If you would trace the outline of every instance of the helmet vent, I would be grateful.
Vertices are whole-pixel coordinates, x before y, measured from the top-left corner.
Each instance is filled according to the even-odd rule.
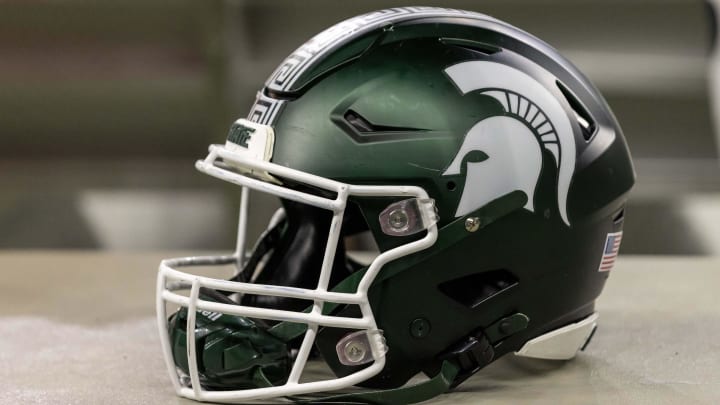
[[[353,127],[357,132],[362,133],[387,132],[404,132],[427,131],[426,129],[408,127],[381,125],[372,123],[354,110],[348,110],[344,115],[345,121]]]
[[[501,48],[488,44],[476,41],[466,39],[458,38],[440,38],[439,40],[442,44],[447,45],[455,46],[466,49],[471,51],[476,52],[482,53],[486,55],[491,55],[501,51]]]
[[[484,302],[513,287],[518,285],[518,279],[509,271],[502,269],[486,272],[473,274],[445,282],[438,286],[439,290],[452,299],[469,308],[476,308]]]
[[[586,141],[590,141],[597,129],[597,125],[595,121],[583,105],[574,95],[574,94],[559,81],[557,81],[557,86],[568,102],[574,113],[576,120],[580,127],[584,138]]]
[[[613,223],[616,224],[617,224],[624,221],[624,216],[625,210],[623,207],[615,216],[613,219]]]
[[[349,109],[345,114],[345,118],[348,123],[355,129],[359,132],[373,132],[373,125],[363,117],[354,111]]]

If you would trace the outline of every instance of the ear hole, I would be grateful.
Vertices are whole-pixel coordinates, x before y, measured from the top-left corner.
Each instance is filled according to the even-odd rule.
[[[510,271],[503,269],[473,274],[442,283],[438,287],[444,294],[456,301],[469,308],[476,308],[487,300],[519,284],[517,279]]]
[[[597,126],[595,121],[580,101],[572,93],[569,89],[564,86],[561,82],[557,81],[556,84],[568,102],[574,113],[577,122],[581,128],[583,134],[583,138],[588,142],[596,132]]]

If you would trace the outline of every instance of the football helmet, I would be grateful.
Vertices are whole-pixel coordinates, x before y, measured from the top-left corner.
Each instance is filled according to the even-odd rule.
[[[629,151],[619,125],[598,90],[577,69],[548,44],[502,21],[474,12],[428,7],[401,7],[374,12],[346,20],[317,35],[286,58],[266,82],[248,116],[233,123],[224,144],[210,145],[208,157],[196,163],[197,170],[240,187],[239,232],[234,255],[169,259],[161,262],[157,283],[157,318],[166,364],[178,395],[202,401],[237,402],[282,398],[344,402],[409,403],[426,400],[457,385],[494,360],[508,353],[548,359],[569,359],[588,342],[598,320],[593,306],[604,285],[620,246],[626,199],[635,179]],[[250,250],[245,246],[249,190],[275,195],[283,204]],[[364,265],[347,253],[345,238],[363,232],[372,236],[379,253]],[[237,273],[228,280],[199,275],[197,267],[234,265]],[[326,365],[333,376],[322,379],[308,364]]]

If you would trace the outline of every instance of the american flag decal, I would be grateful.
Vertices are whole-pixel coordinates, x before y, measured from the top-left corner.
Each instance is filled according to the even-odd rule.
[[[602,272],[606,272],[611,270],[615,263],[616,258],[618,254],[619,249],[622,237],[622,231],[614,233],[609,233],[606,238],[602,259],[598,271]]]

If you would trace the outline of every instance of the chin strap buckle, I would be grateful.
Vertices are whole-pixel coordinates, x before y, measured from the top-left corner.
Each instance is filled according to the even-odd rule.
[[[459,367],[459,371],[450,388],[454,388],[478,371],[490,363],[491,363],[495,355],[493,346],[482,331],[479,331],[475,334],[470,335],[440,356],[441,359],[451,361]]]
[[[453,362],[459,369],[458,374],[450,388],[454,388],[478,371],[493,361],[495,357],[495,347],[505,339],[527,328],[530,319],[525,314],[516,313],[500,319],[484,329],[478,329],[453,346],[441,355],[440,359]]]

